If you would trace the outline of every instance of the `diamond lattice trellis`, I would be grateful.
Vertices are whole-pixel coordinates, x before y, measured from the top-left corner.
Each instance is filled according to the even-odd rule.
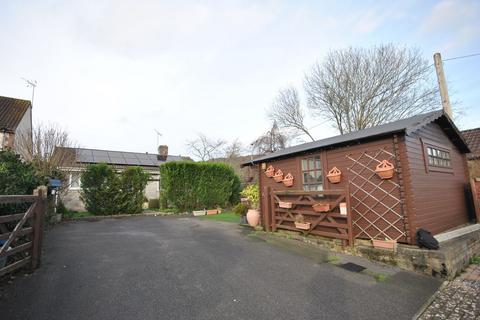
[[[407,238],[404,225],[404,217],[401,204],[400,193],[400,186],[396,181],[395,177],[391,179],[383,180],[378,177],[375,171],[375,166],[385,159],[393,163],[396,163],[394,154],[384,149],[380,149],[372,151],[367,151],[354,155],[350,154],[346,156],[352,162],[349,171],[349,181],[354,233],[356,238],[380,239],[386,238],[403,241]]]

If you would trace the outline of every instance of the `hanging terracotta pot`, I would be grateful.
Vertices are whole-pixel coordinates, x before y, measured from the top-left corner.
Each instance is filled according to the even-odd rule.
[[[334,167],[328,172],[327,177],[329,179],[330,183],[335,184],[340,182],[341,180],[341,171],[336,167]]]
[[[312,206],[315,212],[326,212],[330,211],[330,204],[328,203],[324,203],[320,202],[313,205]]]
[[[293,206],[292,202],[288,202],[280,201],[279,203],[279,207],[282,208],[291,209]]]
[[[282,171],[279,168],[275,173],[273,177],[275,182],[282,182],[284,176]]]
[[[271,164],[267,169],[266,168],[265,175],[268,177],[273,177],[275,169],[274,168]]]
[[[378,176],[382,179],[389,179],[393,177],[394,173],[394,168],[393,164],[386,160],[383,160],[377,165],[375,170]]]
[[[294,180],[293,174],[289,173],[284,177],[283,182],[283,183],[286,187],[290,187],[293,186]]]

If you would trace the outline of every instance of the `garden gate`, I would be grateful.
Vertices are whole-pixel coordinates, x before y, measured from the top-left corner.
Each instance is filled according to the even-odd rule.
[[[0,276],[10,273],[18,269],[27,266],[31,271],[40,266],[42,238],[43,232],[43,222],[45,210],[45,202],[41,190],[39,190],[39,195],[0,195],[0,205],[4,206],[21,206],[26,208],[25,212],[6,215],[0,215],[0,225],[4,224],[3,233],[0,229],[0,266]]]

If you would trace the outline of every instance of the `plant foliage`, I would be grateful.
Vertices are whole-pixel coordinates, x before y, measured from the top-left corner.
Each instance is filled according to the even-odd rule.
[[[259,188],[257,184],[251,184],[243,189],[241,193],[242,197],[248,198],[247,199],[250,204],[252,208],[258,208],[260,196],[259,192]]]
[[[89,165],[83,173],[81,177],[82,185],[81,197],[85,204],[87,210],[97,215],[109,215],[119,213],[133,214],[141,212],[144,197],[143,192],[148,181],[149,174],[139,167],[130,167],[126,169],[120,174],[116,174],[114,170],[106,164],[97,164]]]
[[[162,196],[172,205],[180,211],[189,211],[194,209],[213,208],[217,206],[226,206],[228,203],[233,204],[239,199],[240,181],[231,166],[223,163],[179,161],[165,163],[160,166],[160,178],[162,189]]]

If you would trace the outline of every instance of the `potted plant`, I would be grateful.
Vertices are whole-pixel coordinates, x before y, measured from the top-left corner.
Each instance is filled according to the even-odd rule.
[[[259,224],[260,218],[260,213],[258,209],[259,203],[259,188],[257,184],[252,184],[243,189],[241,193],[242,196],[248,199],[249,206],[249,210],[247,212],[247,221],[250,226],[255,227]]]
[[[397,247],[397,241],[395,240],[385,238],[384,240],[376,239],[372,239],[372,243],[375,249],[376,248],[391,250],[396,251]]]
[[[391,163],[387,160],[383,160],[377,165],[375,170],[378,176],[382,179],[389,179],[393,177],[394,173],[394,167],[392,163]]]
[[[273,177],[275,182],[279,182],[278,183],[283,181],[283,177],[284,177],[282,170],[278,169],[274,175]]]
[[[275,170],[273,166],[271,165],[266,169],[265,174],[268,177],[273,177],[274,175]]]
[[[247,204],[243,203],[239,203],[233,208],[233,212],[237,215],[240,216],[240,224],[247,224],[246,217],[249,207]]]
[[[341,180],[341,171],[336,167],[334,167],[328,172],[327,177],[330,182],[330,183],[335,184],[340,182]]]
[[[309,222],[305,222],[304,216],[302,214],[298,214],[295,216],[295,220],[294,222],[295,226],[297,229],[308,230],[310,229],[311,223]]]
[[[312,206],[313,210],[316,212],[326,212],[330,211],[330,204],[325,202],[320,202],[313,205]]]
[[[284,177],[283,182],[283,183],[286,187],[290,187],[293,186],[294,180],[293,174],[289,173]]]

